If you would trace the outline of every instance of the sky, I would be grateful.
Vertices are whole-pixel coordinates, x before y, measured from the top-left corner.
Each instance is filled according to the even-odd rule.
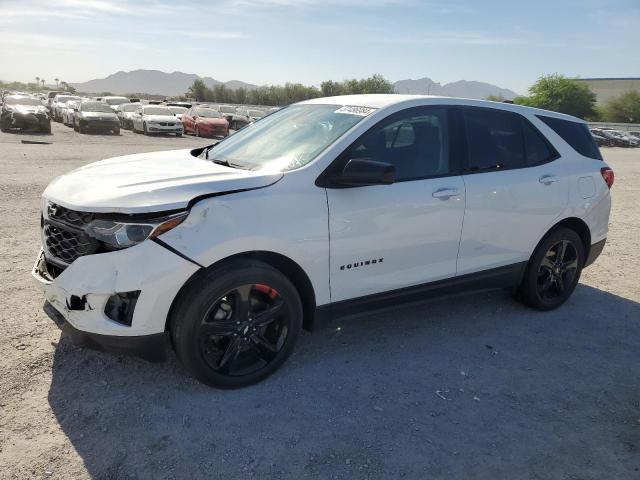
[[[289,81],[318,86],[321,81],[366,77],[378,72],[391,81],[427,77],[442,83],[464,79],[488,82],[523,94],[539,76],[557,72],[572,77],[640,77],[640,0],[539,0],[535,1],[325,0],[214,0],[207,1],[95,0],[0,0],[0,81],[33,81],[37,75],[52,83],[55,77],[70,83],[100,78],[121,70],[148,69],[194,73],[224,81],[235,79],[257,84],[279,84]]]

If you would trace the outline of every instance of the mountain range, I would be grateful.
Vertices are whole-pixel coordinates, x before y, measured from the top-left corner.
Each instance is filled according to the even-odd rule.
[[[177,96],[185,93],[195,80],[200,79],[209,87],[222,84],[231,89],[244,88],[250,90],[257,89],[257,85],[235,80],[223,82],[210,77],[201,77],[195,74],[190,74],[179,72],[168,73],[156,70],[136,70],[128,72],[121,71],[100,79],[96,79],[81,83],[70,84],[81,92],[92,93],[111,92],[115,94],[142,93],[171,96]],[[481,99],[491,95],[509,100],[518,95],[511,90],[499,87],[488,83],[462,80],[442,85],[426,77],[416,80],[408,79],[395,82],[394,86],[397,93],[414,94],[426,94]]]
[[[81,83],[69,83],[79,91],[89,93],[111,92],[115,94],[138,93],[144,93],[171,96],[183,95],[196,79],[201,79],[209,88],[223,83],[227,88],[236,89],[243,87],[251,91],[258,86],[237,80],[222,82],[210,77],[201,77],[195,74],[190,74],[179,72],[168,73],[156,70],[136,70],[128,72],[121,71],[101,79],[96,79]]]
[[[502,98],[506,100],[513,100],[518,94],[514,91],[484,82],[462,80],[442,85],[427,77],[415,80],[409,79],[395,82],[394,86],[397,93],[406,94],[425,94],[476,99],[483,99],[491,95]]]

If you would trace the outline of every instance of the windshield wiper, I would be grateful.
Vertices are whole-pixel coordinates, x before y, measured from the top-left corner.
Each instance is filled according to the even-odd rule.
[[[232,168],[234,168],[246,170],[252,170],[252,169],[246,166],[237,164],[226,160],[216,159],[211,159],[212,162],[221,165]]]

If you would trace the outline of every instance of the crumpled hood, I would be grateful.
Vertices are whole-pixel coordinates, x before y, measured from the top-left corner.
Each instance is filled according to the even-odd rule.
[[[172,115],[171,116],[167,115],[143,115],[143,120],[149,122],[178,122],[178,118]]]
[[[43,193],[44,198],[73,210],[97,212],[140,213],[156,212],[184,208],[195,198],[205,195],[223,193],[236,190],[264,187],[276,183],[284,174],[244,170],[224,166],[193,156],[190,150],[175,150],[171,151],[146,153],[112,158],[87,165],[63,175],[52,181]]]

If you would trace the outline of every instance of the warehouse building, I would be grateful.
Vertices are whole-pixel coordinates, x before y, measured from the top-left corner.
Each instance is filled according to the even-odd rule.
[[[635,90],[640,92],[640,77],[634,78],[578,78],[576,80],[587,85],[596,95],[596,103],[600,105],[604,104],[611,99],[629,91],[630,90]]]

